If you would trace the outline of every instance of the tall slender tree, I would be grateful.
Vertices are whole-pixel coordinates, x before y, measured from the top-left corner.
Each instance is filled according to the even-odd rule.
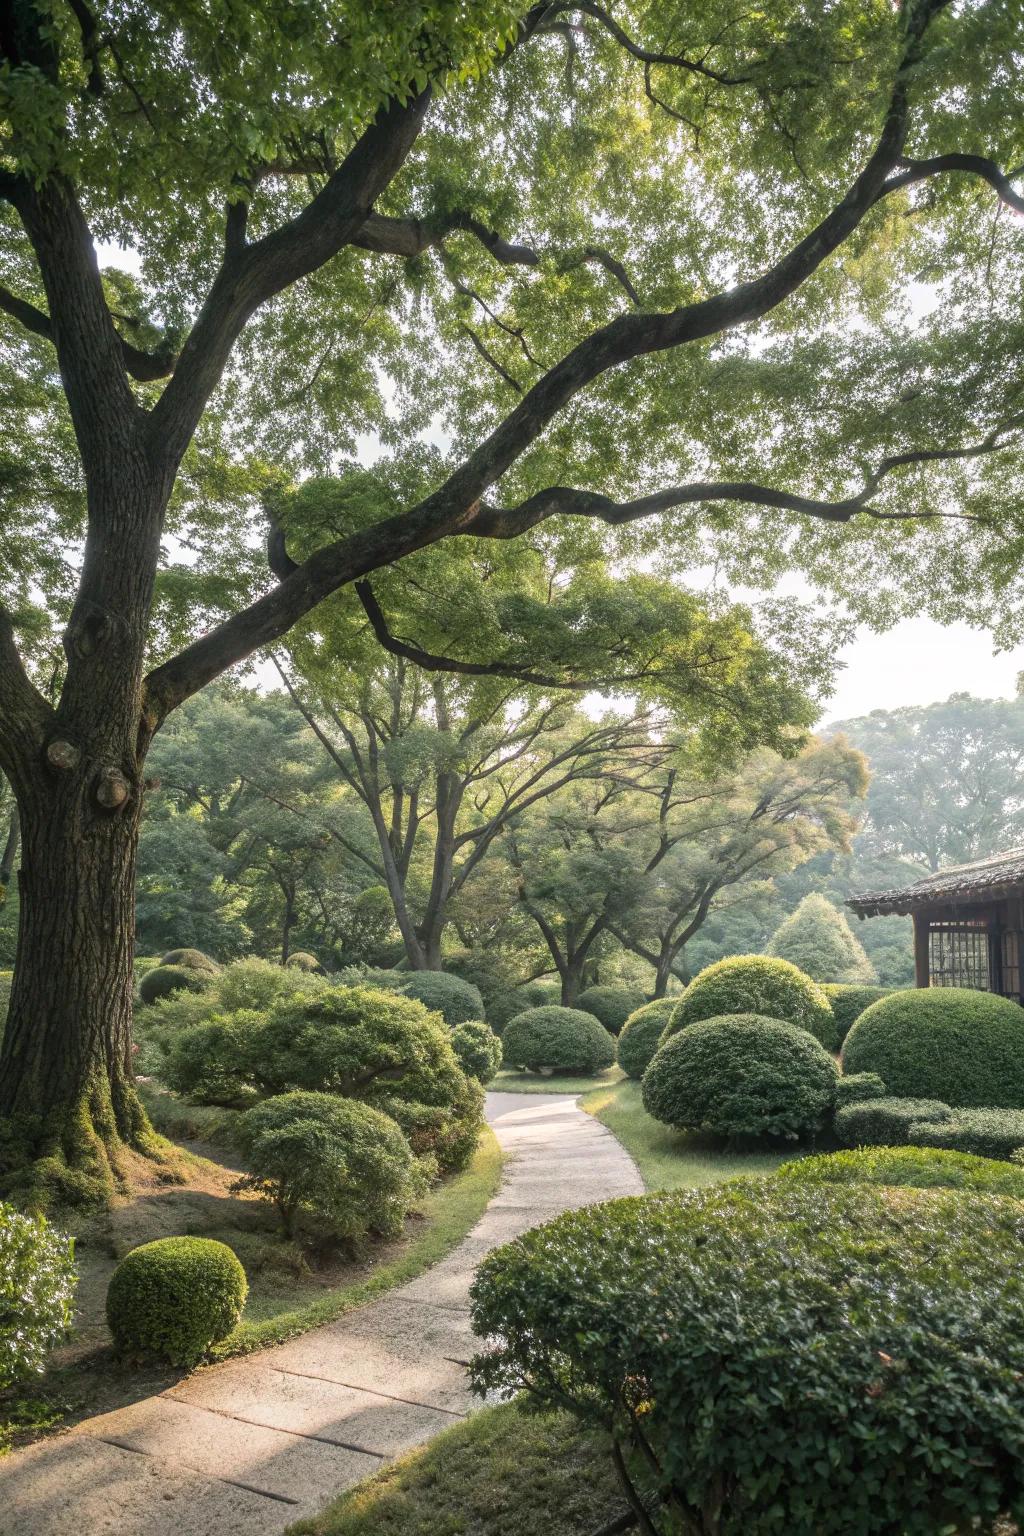
[[[608,8],[591,0],[368,6],[345,0],[269,0],[254,10],[219,0],[3,0],[0,4],[0,290],[7,460],[0,628],[0,762],[18,801],[23,843],[19,948],[0,1071],[3,1160],[103,1166],[121,1138],[145,1145],[147,1129],[130,1077],[133,871],[149,744],[171,711],[225,670],[278,640],[330,595],[358,581],[368,619],[387,634],[371,576],[442,540],[556,539],[584,553],[596,526],[622,530],[622,553],[657,547],[691,563],[712,544],[755,579],[796,563],[870,598],[941,605],[992,582],[1016,557],[1002,461],[1019,425],[1019,239],[1009,220],[989,230],[991,199],[1021,212],[1017,10],[996,0],[842,0],[826,8],[801,0],[750,10],[689,0]],[[243,446],[283,467],[334,464],[372,429],[406,462],[438,415],[449,429],[445,453],[412,497],[396,472],[386,516],[354,514],[294,562],[272,537],[273,584],[260,589],[230,458]],[[983,520],[964,560],[950,561],[944,541],[895,540],[881,556],[860,525],[923,515],[937,521],[974,506]],[[916,333],[903,325],[897,295],[925,263],[946,265],[941,321]],[[39,587],[47,588],[63,655],[37,674]],[[94,237],[128,247],[139,273],[100,272]],[[170,528],[192,545],[171,583],[156,581]],[[447,663],[521,667],[499,647],[488,659],[468,649]],[[743,660],[735,649],[707,680],[722,696]],[[869,579],[892,553],[898,581]]]

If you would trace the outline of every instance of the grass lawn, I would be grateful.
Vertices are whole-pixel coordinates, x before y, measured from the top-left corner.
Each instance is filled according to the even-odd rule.
[[[724,1150],[704,1144],[693,1134],[674,1131],[651,1117],[642,1107],[639,1082],[621,1077],[618,1082],[591,1091],[583,1098],[581,1106],[608,1127],[634,1159],[649,1190],[665,1190],[706,1185],[743,1174],[769,1173],[797,1154],[795,1149],[748,1152]]]
[[[591,1536],[628,1512],[605,1447],[597,1435],[583,1431],[567,1413],[525,1414],[514,1403],[485,1409],[348,1491],[318,1516],[290,1527],[290,1536],[458,1536]]]
[[[538,1073],[501,1070],[487,1088],[492,1091],[522,1093],[543,1093],[569,1096],[587,1093],[599,1088],[612,1088],[625,1078],[619,1066],[615,1065],[601,1073],[589,1076],[555,1075],[545,1076]]]

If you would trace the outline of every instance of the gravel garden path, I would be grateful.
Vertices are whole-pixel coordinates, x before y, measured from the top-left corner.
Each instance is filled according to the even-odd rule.
[[[0,1461],[0,1533],[22,1536],[272,1536],[398,1456],[474,1411],[464,1366],[476,1345],[469,1325],[468,1292],[474,1268],[487,1251],[566,1209],[643,1190],[637,1167],[608,1130],[578,1108],[575,1099],[543,1094],[488,1093],[487,1114],[507,1157],[501,1188],[476,1226],[446,1258],[416,1279],[328,1325],[260,1353],[199,1371],[164,1393],[83,1422],[66,1435],[37,1443]]]

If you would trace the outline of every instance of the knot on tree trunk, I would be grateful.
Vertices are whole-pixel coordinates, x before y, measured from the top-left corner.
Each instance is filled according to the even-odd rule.
[[[55,739],[47,745],[45,754],[47,763],[54,769],[64,772],[72,772],[77,768],[81,756],[80,749],[72,743],[61,739]]]
[[[113,767],[103,769],[98,779],[95,793],[99,804],[109,810],[120,810],[130,799],[132,790],[130,782],[120,769]]]

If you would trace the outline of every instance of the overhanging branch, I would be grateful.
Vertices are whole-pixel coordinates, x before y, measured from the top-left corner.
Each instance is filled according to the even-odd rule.
[[[118,333],[118,340],[124,366],[130,376],[140,382],[152,382],[168,376],[173,372],[174,362],[169,356],[150,353],[136,347]],[[20,298],[0,285],[0,309],[19,322],[26,330],[51,342],[54,340],[50,317],[30,302]]]

